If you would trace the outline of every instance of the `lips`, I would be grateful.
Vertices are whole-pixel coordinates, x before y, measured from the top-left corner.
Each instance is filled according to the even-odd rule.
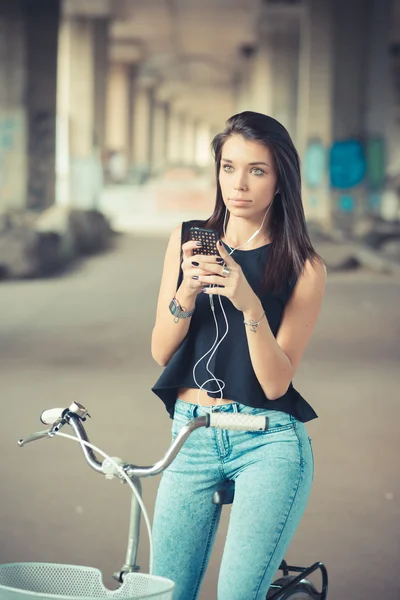
[[[252,203],[250,200],[238,199],[231,199],[230,203],[232,207],[240,208],[244,208],[248,207]]]

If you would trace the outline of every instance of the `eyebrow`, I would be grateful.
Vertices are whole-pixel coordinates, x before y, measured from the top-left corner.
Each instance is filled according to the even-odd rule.
[[[248,163],[249,166],[262,165],[264,165],[270,167],[270,166],[268,163],[260,161],[258,161],[254,162]],[[222,161],[227,162],[232,164],[233,162],[232,160],[225,158],[221,158]]]

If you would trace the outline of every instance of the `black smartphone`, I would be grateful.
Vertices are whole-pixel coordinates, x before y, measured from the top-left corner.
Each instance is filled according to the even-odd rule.
[[[195,254],[204,255],[209,255],[211,256],[218,255],[217,244],[219,237],[217,231],[210,229],[203,228],[197,227],[190,227],[190,240],[202,242],[202,246],[195,250]]]

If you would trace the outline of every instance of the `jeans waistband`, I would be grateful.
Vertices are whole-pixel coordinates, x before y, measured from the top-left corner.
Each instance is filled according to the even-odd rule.
[[[295,417],[285,412],[271,409],[258,408],[254,408],[240,403],[234,402],[227,404],[222,404],[218,406],[200,406],[196,404],[185,402],[177,399],[175,407],[175,413],[185,417],[189,419],[204,415],[208,412],[217,412],[246,414],[250,414],[268,416],[270,421],[270,426],[281,425],[287,424],[296,421]]]

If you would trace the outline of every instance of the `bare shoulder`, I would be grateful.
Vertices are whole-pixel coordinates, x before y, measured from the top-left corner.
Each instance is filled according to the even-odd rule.
[[[180,245],[181,238],[182,232],[182,224],[178,224],[172,231],[170,235],[169,242],[169,244],[176,246],[177,244]]]
[[[304,351],[314,330],[324,297],[326,277],[326,268],[324,264],[318,257],[313,260],[307,260],[294,288],[293,292],[285,308],[284,315],[277,337],[278,343],[289,358],[293,368],[294,374],[301,360]]]
[[[172,231],[169,238],[168,245],[166,251],[166,259],[172,255],[172,256],[176,257],[177,254],[180,254],[181,240],[182,224],[178,224]]]
[[[303,270],[298,279],[295,289],[295,294],[305,295],[324,292],[327,276],[327,272],[326,267],[322,260],[317,256],[314,260],[309,259],[305,262]]]

